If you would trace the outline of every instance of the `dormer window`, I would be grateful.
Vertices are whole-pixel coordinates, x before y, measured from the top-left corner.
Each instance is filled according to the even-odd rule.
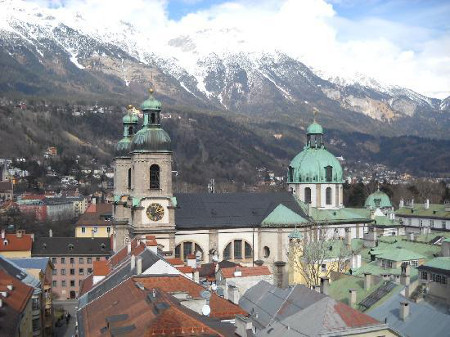
[[[73,244],[69,244],[68,246],[69,250],[73,250],[74,249],[74,245]]]

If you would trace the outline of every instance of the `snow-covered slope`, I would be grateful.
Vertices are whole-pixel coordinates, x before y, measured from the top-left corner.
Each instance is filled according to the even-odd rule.
[[[239,40],[240,32],[234,28],[215,30],[210,28],[196,31],[190,35],[169,31],[163,36],[152,32],[146,33],[132,23],[123,21],[113,23],[102,19],[93,20],[87,13],[64,10],[54,11],[31,3],[18,0],[0,0],[0,40],[2,47],[0,62],[8,72],[0,86],[2,92],[19,91],[30,94],[48,94],[56,91],[60,94],[73,92],[99,95],[109,93],[126,96],[143,90],[146,86],[153,85],[173,103],[177,103],[254,113],[309,111],[314,104],[331,114],[339,114],[340,118],[354,118],[349,112],[361,114],[373,120],[385,122],[413,116],[417,113],[446,112],[450,111],[448,102],[426,97],[404,88],[384,85],[360,74],[344,79],[325,75],[319,71],[313,71],[300,61],[279,50],[271,49],[269,44],[264,50],[252,49],[251,45]]]

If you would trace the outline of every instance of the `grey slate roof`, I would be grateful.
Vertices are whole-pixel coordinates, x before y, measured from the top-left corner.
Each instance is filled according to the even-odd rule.
[[[308,336],[312,337],[327,336],[346,336],[361,333],[380,330],[388,327],[383,324],[373,320],[373,319],[355,311],[355,315],[365,316],[367,321],[360,324],[349,324],[349,317],[343,316],[336,308],[337,301],[329,297],[325,297],[305,309],[294,314],[280,321],[274,323],[259,333],[258,336],[274,337],[278,336],[289,337],[295,337]],[[351,314],[353,309],[348,308]]]
[[[21,268],[28,269],[40,269],[44,273],[46,269],[49,261],[49,257],[36,257],[34,258],[9,258],[11,259],[8,259]]]
[[[401,295],[397,294],[378,306],[366,312],[370,316],[381,321],[387,320],[388,326],[402,335],[402,336],[415,337],[421,337],[425,336],[429,337],[448,336],[450,332],[450,316],[442,313],[428,306],[412,302]],[[400,302],[408,302],[410,312],[408,317],[404,322],[400,317]]]
[[[70,256],[107,256],[111,255],[111,247],[109,238],[86,238],[64,237],[43,237],[35,240],[33,244],[31,256],[36,257]]]
[[[299,205],[292,193],[284,192],[278,193],[224,193],[220,194],[202,193],[197,193],[175,194],[178,206],[175,210],[176,225],[177,229],[218,228],[241,228],[259,226],[264,218],[279,205],[282,204],[306,219],[308,218]]]
[[[298,285],[282,289],[275,286],[265,281],[260,281],[254,286],[246,291],[239,301],[239,305],[248,313],[252,316],[252,320],[259,329],[264,329],[269,323],[282,320],[309,306],[326,297],[326,296],[310,289],[302,285]]]
[[[80,297],[78,305],[80,309],[86,305],[99,297],[106,292],[115,287],[127,279],[131,277],[136,275],[136,270],[131,268],[131,261],[129,257],[127,257],[126,261],[119,266],[110,273],[105,279],[101,281],[97,284],[89,291],[85,294]],[[142,253],[137,256],[142,257],[142,271],[145,271],[162,258],[157,255],[146,248]]]
[[[22,282],[34,288],[34,294],[41,293],[41,285],[40,281],[23,269],[10,260],[0,255],[0,270],[4,270],[8,274],[16,278]]]

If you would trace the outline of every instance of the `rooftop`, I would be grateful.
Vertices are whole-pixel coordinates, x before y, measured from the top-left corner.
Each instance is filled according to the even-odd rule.
[[[388,325],[403,336],[414,337],[420,337],[425,336],[430,337],[447,336],[450,329],[450,316],[439,312],[426,305],[417,304],[399,294],[391,297],[376,307],[367,311],[367,314],[376,319],[383,321],[386,319]],[[407,302],[409,306],[409,315],[405,321],[400,318],[400,302]]]
[[[377,258],[378,258],[395,261],[397,262],[415,260],[423,259],[426,257],[418,253],[408,250],[400,246],[395,246],[397,247],[388,247],[384,249],[377,249],[375,254]]]
[[[413,207],[408,206],[400,208],[395,212],[397,216],[408,217],[422,217],[442,219],[450,219],[450,205],[446,204],[430,204],[428,208],[425,207],[425,204],[420,204],[416,203]]]
[[[431,268],[435,269],[440,270],[450,271],[450,257],[437,257],[427,262],[423,265],[421,267],[427,268]]]
[[[33,257],[44,256],[48,257],[59,256],[107,256],[111,255],[111,247],[109,238],[86,238],[64,237],[42,237],[35,240],[33,245],[32,254]]]
[[[21,251],[31,251],[33,242],[33,234],[28,234],[23,233],[21,234],[5,234],[5,238],[0,240],[0,252]]]
[[[135,277],[134,280],[144,285],[148,289],[156,288],[168,293],[186,292],[193,298],[201,298],[201,294],[205,289],[205,288],[182,275],[147,275],[139,277]],[[231,319],[235,317],[235,315],[241,314],[245,314],[245,311],[238,306],[221,297],[214,293],[211,293],[210,303],[211,311],[210,317],[225,319]]]
[[[220,271],[221,271],[224,278],[246,277],[259,276],[268,275],[272,275],[272,274],[267,266],[244,267],[242,267],[238,266],[240,267],[235,267],[221,268]],[[238,271],[242,274],[239,276],[235,276],[235,272],[237,272]]]

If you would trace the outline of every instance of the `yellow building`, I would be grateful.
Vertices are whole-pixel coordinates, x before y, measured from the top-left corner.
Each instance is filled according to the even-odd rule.
[[[290,284],[303,284],[312,287],[320,285],[320,278],[326,277],[329,278],[332,272],[346,272],[350,268],[351,252],[351,247],[342,240],[316,240],[314,239],[309,241],[301,235],[298,231],[294,231],[290,236],[289,257],[289,278]]]
[[[112,204],[94,204],[89,205],[84,214],[81,215],[76,224],[75,233],[75,237],[80,238],[107,238],[112,235],[114,230],[113,225],[111,220],[112,216]]]
[[[14,234],[7,234],[3,229],[1,233],[0,246],[0,254],[5,257],[10,258],[18,258],[31,257],[31,253],[34,236],[33,234],[25,234],[25,231],[19,230]]]

